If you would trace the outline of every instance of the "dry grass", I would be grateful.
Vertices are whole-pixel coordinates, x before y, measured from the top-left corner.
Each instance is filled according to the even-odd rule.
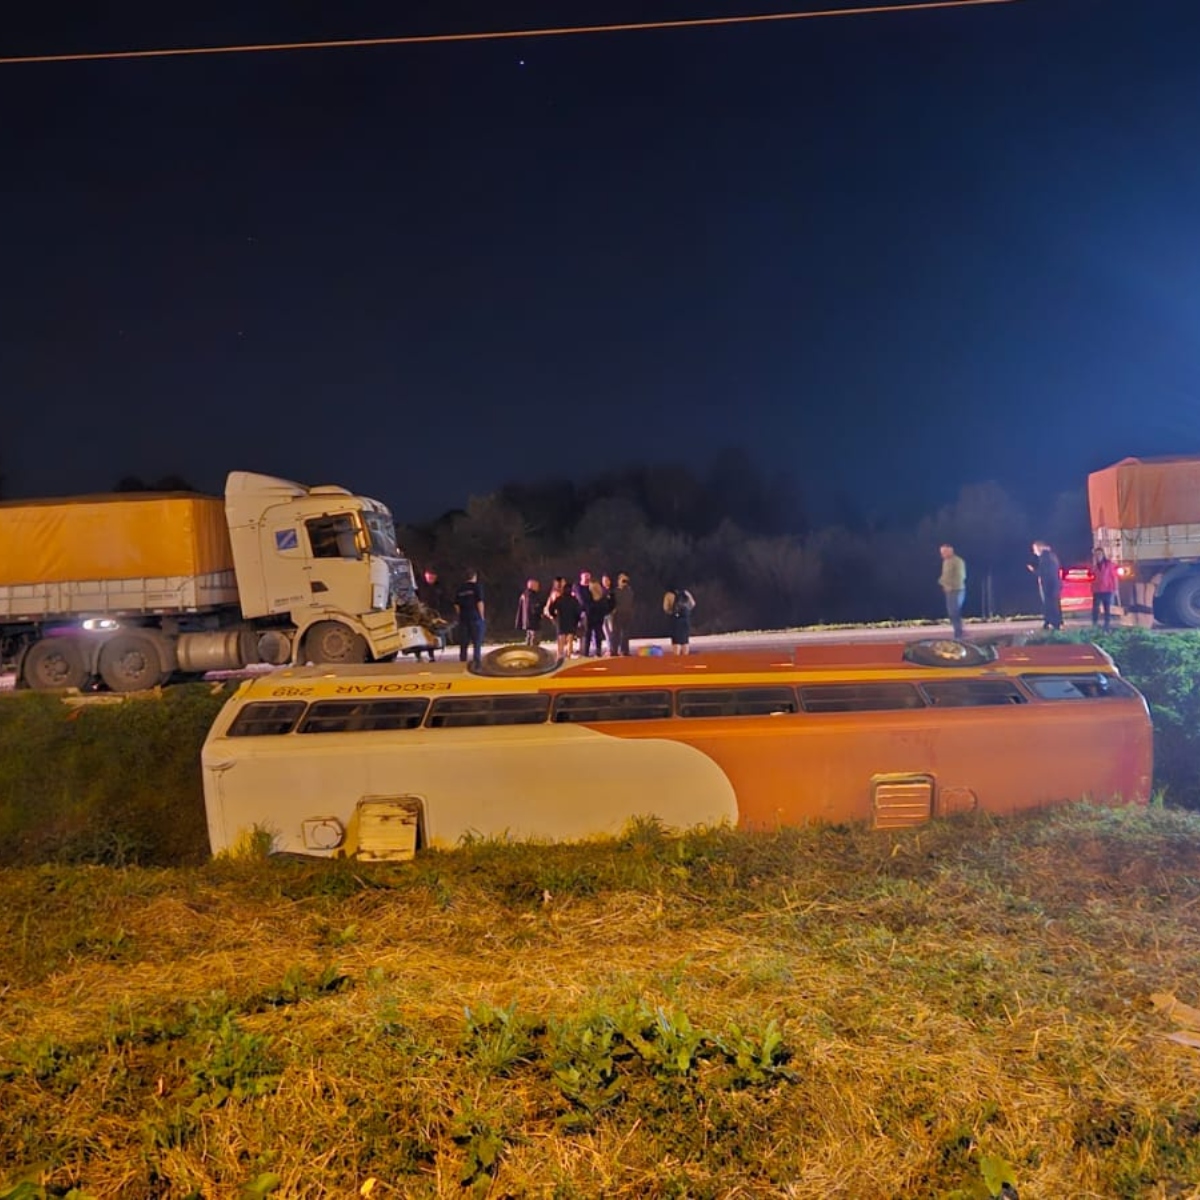
[[[1200,1051],[1165,1040],[1173,1025],[1147,1001],[1157,991],[1200,1003],[1200,818],[1185,813],[1075,809],[1009,823],[957,822],[891,836],[836,829],[757,836],[720,832],[669,840],[642,826],[621,843],[582,847],[475,846],[391,870],[252,861],[178,870],[22,869],[0,874],[0,1163],[0,1194],[27,1167],[52,1196],[75,1186],[95,1197],[237,1197],[251,1180],[281,1196],[423,1196],[600,1197],[930,1197],[983,1186],[981,1154],[1009,1163],[1023,1197],[1200,1197]]]

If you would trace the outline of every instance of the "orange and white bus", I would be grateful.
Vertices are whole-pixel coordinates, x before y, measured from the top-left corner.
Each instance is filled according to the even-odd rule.
[[[1090,645],[1048,645],[994,649],[958,643],[805,645],[792,651],[717,652],[690,657],[597,659],[543,666],[532,651],[494,651],[479,674],[450,663],[288,668],[244,683],[224,706],[205,743],[202,758],[209,836],[214,854],[234,848],[256,833],[269,833],[274,850],[322,857],[407,858],[422,846],[453,846],[469,836],[562,841],[619,833],[633,817],[655,818],[670,829],[729,823],[758,830],[816,822],[862,822],[893,829],[975,809],[999,815],[1084,797],[1097,802],[1146,802],[1152,783],[1152,731],[1146,703],[1102,650]]]

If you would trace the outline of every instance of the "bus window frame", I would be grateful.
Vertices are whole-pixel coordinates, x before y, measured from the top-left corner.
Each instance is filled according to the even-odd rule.
[[[320,699],[312,701],[292,731],[299,735],[322,735],[342,733],[371,733],[400,732],[421,727],[430,703],[425,697],[374,697],[350,699]],[[411,713],[401,724],[378,724],[392,714],[381,712],[376,719],[370,715],[372,709],[381,710],[386,708],[398,709],[400,713]],[[334,721],[334,713],[345,712],[349,721],[344,727],[316,728],[317,723]]]
[[[944,711],[952,709],[971,708],[998,708],[1020,706],[1028,703],[1030,698],[1014,677],[1005,676],[989,678],[976,677],[922,681],[919,685],[929,707]],[[952,699],[956,691],[963,696],[962,700]],[[997,698],[988,698],[990,692]]]
[[[787,715],[795,715],[801,712],[800,703],[794,686],[779,684],[749,685],[741,686],[678,688],[675,693],[675,712],[678,717],[686,720]],[[703,705],[710,696],[709,704],[716,704],[716,697],[730,697],[722,710],[699,711],[690,709],[690,705]],[[776,707],[766,707],[768,694],[773,696]],[[754,704],[755,696],[762,697],[763,708]]]
[[[1066,671],[1050,673],[1023,674],[1020,681],[1038,701],[1048,703],[1108,700],[1119,699],[1132,699],[1140,693],[1118,675],[1100,671],[1089,672]],[[1047,695],[1038,686],[1067,683],[1076,688],[1076,694]],[[1078,681],[1091,681],[1096,688],[1096,692],[1088,692],[1079,688]]]
[[[904,680],[888,680],[852,683],[800,683],[796,688],[801,711],[810,716],[843,715],[924,711],[929,707],[915,682]],[[838,706],[809,707],[817,692],[834,699],[834,692],[846,693],[846,703]],[[878,695],[887,692],[908,697],[913,702],[901,704],[878,704],[870,702],[872,690]]]
[[[305,714],[308,706],[305,700],[271,700],[249,701],[240,708],[223,736],[240,738],[284,736],[292,733]],[[273,722],[265,713],[260,717],[261,710],[287,709],[292,711],[292,716],[284,728],[258,728],[259,724],[281,724],[284,718],[276,717]]]
[[[490,693],[456,696],[442,696],[434,699],[425,718],[426,727],[434,729],[514,727],[545,724],[549,721],[552,698],[550,692],[519,693]],[[475,715],[498,717],[513,715],[520,719],[496,720],[470,720]]]
[[[610,722],[669,720],[674,714],[673,691],[668,687],[565,691],[553,693],[550,714],[550,724],[596,724]],[[654,709],[648,713],[642,709]]]

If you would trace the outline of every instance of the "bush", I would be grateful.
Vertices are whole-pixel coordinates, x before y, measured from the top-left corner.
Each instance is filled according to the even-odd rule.
[[[0,699],[0,865],[48,861],[159,865],[202,862],[208,852],[199,752],[208,730],[228,692],[201,683],[170,688],[159,697],[127,699],[121,702],[71,705],[53,695],[21,693]]]
[[[1200,810],[1200,632],[1156,632],[1135,628],[1121,628],[1104,635],[1092,629],[1059,634],[1043,640],[1094,642],[1111,654],[1124,677],[1146,697],[1154,725],[1155,785],[1171,806]]]

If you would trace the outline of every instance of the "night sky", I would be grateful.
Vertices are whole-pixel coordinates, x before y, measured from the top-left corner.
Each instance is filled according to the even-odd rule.
[[[178,474],[214,491],[235,467],[346,486],[388,500],[400,521],[423,521],[511,480],[583,475],[635,462],[706,461],[723,446],[745,446],[766,472],[792,471],[814,512],[837,493],[873,511],[924,509],[953,499],[960,484],[996,478],[1030,508],[1125,454],[1200,453],[1200,10],[1195,0],[1026,0],[990,8],[499,42],[0,67],[0,204],[5,262],[0,318],[0,465],[11,497],[107,490],[120,476]],[[71,22],[53,5],[4,30],[3,54],[430,33],[832,7],[698,1],[376,4],[263,4],[253,17],[212,15],[223,6],[122,6],[122,16]]]

